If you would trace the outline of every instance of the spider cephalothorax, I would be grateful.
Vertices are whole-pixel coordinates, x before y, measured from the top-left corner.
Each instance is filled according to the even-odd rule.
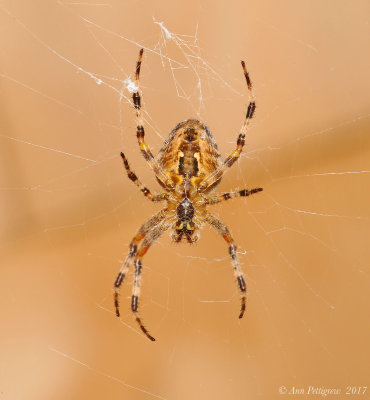
[[[158,194],[154,194],[140,182],[135,173],[131,171],[125,155],[120,153],[129,178],[136,184],[147,198],[155,202],[166,201],[165,207],[142,225],[130,244],[130,250],[114,283],[114,302],[117,316],[119,316],[119,289],[128,271],[129,267],[133,265],[135,269],[131,308],[141,329],[150,340],[155,340],[144,326],[138,314],[138,305],[141,283],[142,259],[151,246],[167,229],[171,229],[172,238],[176,242],[184,241],[192,243],[198,240],[200,228],[206,223],[210,224],[223,238],[227,243],[234,273],[241,295],[241,306],[239,318],[243,316],[246,305],[246,286],[243,274],[238,259],[235,243],[227,227],[216,217],[207,211],[207,206],[238,197],[248,196],[263,190],[260,188],[249,189],[209,196],[219,183],[227,168],[231,167],[239,157],[244,145],[246,129],[255,111],[255,105],[251,82],[243,60],[242,65],[248,88],[252,97],[248,106],[243,126],[237,140],[236,149],[223,161],[214,138],[208,128],[198,120],[192,119],[185,120],[177,125],[170,134],[155,158],[144,140],[145,135],[141,113],[141,99],[138,88],[143,49],[141,49],[136,68],[136,91],[133,95],[133,101],[136,111],[138,143],[144,157],[155,172],[156,177],[165,192]]]
[[[195,224],[192,220],[194,216],[194,207],[192,202],[186,196],[179,204],[176,209],[178,218],[177,222],[175,224],[175,231],[173,235],[174,242],[180,242],[184,238],[190,243],[192,243],[198,239],[197,235],[193,236],[194,233],[197,228]]]

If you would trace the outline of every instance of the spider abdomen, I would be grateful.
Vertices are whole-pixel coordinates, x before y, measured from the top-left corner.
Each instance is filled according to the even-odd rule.
[[[183,183],[183,177],[188,176],[195,177],[191,181],[193,186],[196,187],[201,183],[204,178],[222,165],[222,160],[216,143],[209,129],[200,121],[193,119],[189,119],[178,124],[170,134],[160,151],[157,157],[158,162],[171,178],[177,187]]]
[[[131,303],[131,309],[141,330],[151,342],[156,339],[150,335],[140,318],[138,308],[141,289],[142,259],[152,245],[170,227],[172,239],[176,242],[187,241],[190,245],[198,240],[200,230],[205,223],[210,224],[222,237],[228,245],[232,266],[241,296],[239,319],[243,317],[246,307],[246,285],[237,254],[237,248],[228,228],[218,218],[207,211],[207,206],[238,197],[244,197],[262,191],[262,188],[245,189],[211,196],[209,195],[219,183],[226,170],[238,160],[245,144],[246,131],[255,111],[255,104],[251,81],[244,62],[241,62],[250,96],[250,100],[243,124],[237,140],[236,147],[230,155],[223,161],[212,134],[205,124],[195,119],[188,119],[177,124],[168,137],[156,157],[152,153],[145,139],[139,87],[140,71],[144,49],[140,49],[136,66],[135,92],[133,94],[133,103],[136,114],[136,130],[139,147],[145,159],[153,170],[160,185],[164,188],[164,192],[155,194],[142,184],[138,177],[131,169],[125,155],[121,153],[124,167],[128,177],[148,199],[155,202],[166,201],[166,206],[142,225],[131,241],[128,254],[114,282],[114,304],[117,316],[120,317],[119,304],[119,290],[129,270],[134,266],[134,276]]]
[[[177,173],[184,176],[197,176],[199,171],[198,164],[199,157],[199,153],[200,149],[198,143],[183,143],[180,147],[178,167]]]

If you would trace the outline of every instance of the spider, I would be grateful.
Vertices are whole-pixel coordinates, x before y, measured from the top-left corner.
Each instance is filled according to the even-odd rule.
[[[177,243],[183,241],[194,243],[199,239],[199,231],[205,223],[210,224],[223,238],[227,244],[235,277],[240,291],[241,303],[239,318],[243,317],[246,306],[246,285],[237,254],[237,248],[227,226],[215,216],[207,211],[207,206],[226,201],[233,198],[247,196],[262,191],[262,188],[245,189],[221,194],[209,195],[220,182],[224,173],[239,158],[244,145],[247,128],[256,108],[251,82],[244,61],[241,62],[250,96],[250,100],[242,127],[238,137],[235,150],[223,161],[213,136],[205,124],[195,119],[189,119],[179,123],[173,130],[163,145],[157,156],[153,155],[148,145],[144,140],[145,135],[141,110],[141,97],[139,93],[139,80],[143,53],[141,48],[136,66],[136,90],[133,94],[133,104],[136,112],[137,136],[139,147],[145,159],[154,171],[157,180],[164,191],[158,194],[152,193],[139,179],[131,169],[125,155],[121,152],[124,167],[129,178],[150,201],[157,202],[166,201],[166,206],[142,225],[129,245],[129,252],[114,283],[114,301],[116,316],[120,317],[119,304],[119,290],[132,263],[135,268],[131,302],[131,309],[142,332],[151,340],[155,340],[144,326],[138,312],[142,275],[142,259],[152,245],[166,230],[171,229],[172,240]]]

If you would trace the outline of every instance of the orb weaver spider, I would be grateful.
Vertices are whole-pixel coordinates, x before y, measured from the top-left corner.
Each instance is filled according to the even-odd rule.
[[[243,317],[246,306],[246,285],[237,254],[237,248],[227,226],[216,217],[207,211],[207,206],[222,202],[237,197],[243,197],[260,192],[262,188],[245,189],[221,194],[209,195],[217,186],[226,170],[233,165],[240,156],[244,145],[247,128],[256,108],[251,82],[244,61],[241,62],[250,96],[250,100],[243,125],[237,140],[236,149],[223,161],[213,136],[207,127],[201,122],[195,119],[189,119],[179,123],[173,130],[163,145],[157,156],[154,156],[144,139],[145,135],[141,110],[141,97],[139,93],[139,80],[143,53],[141,48],[136,66],[136,90],[133,94],[133,103],[136,113],[137,137],[140,149],[145,159],[153,170],[157,180],[164,191],[158,194],[153,194],[148,188],[144,186],[136,175],[131,169],[125,155],[121,153],[122,160],[129,179],[135,184],[148,199],[154,202],[166,201],[166,206],[143,224],[129,245],[129,252],[122,266],[114,283],[114,303],[117,317],[120,317],[119,304],[119,290],[128,271],[129,267],[133,264],[135,268],[131,304],[131,309],[142,332],[151,340],[155,340],[144,326],[138,312],[138,306],[141,287],[142,265],[142,259],[154,242],[167,230],[171,227],[171,235],[174,242],[186,241],[191,244],[198,240],[201,227],[206,223],[210,224],[223,238],[227,243],[234,273],[240,291],[241,303],[239,318]]]

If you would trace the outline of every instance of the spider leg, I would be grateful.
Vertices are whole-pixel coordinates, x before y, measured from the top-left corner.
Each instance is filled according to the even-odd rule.
[[[222,236],[229,246],[229,252],[231,259],[235,277],[237,281],[241,295],[241,307],[239,317],[239,319],[243,317],[245,311],[246,305],[246,285],[241,267],[239,263],[238,257],[236,251],[236,246],[234,240],[231,235],[229,230],[226,225],[212,214],[206,214],[205,221],[207,222]]]
[[[245,197],[263,191],[263,188],[255,188],[248,190],[249,189],[244,189],[239,191],[229,192],[218,195],[210,196],[205,199],[203,204],[207,204],[210,205],[220,203],[220,202],[239,197]]]
[[[141,290],[142,272],[142,259],[149,249],[160,236],[169,228],[170,224],[164,222],[155,226],[147,235],[144,239],[137,252],[135,258],[134,262],[135,268],[135,274],[134,278],[132,296],[131,305],[131,309],[135,316],[136,321],[145,335],[152,341],[155,341],[155,338],[150,335],[148,331],[144,326],[141,319],[138,314],[138,307]]]
[[[126,170],[128,177],[141,191],[148,199],[154,202],[162,201],[167,199],[168,197],[166,193],[156,194],[153,195],[149,189],[143,185],[136,175],[130,168],[129,164],[124,154],[124,153],[121,152],[120,154],[122,158],[124,166]]]
[[[241,63],[244,73],[249,93],[250,100],[242,127],[239,134],[237,141],[236,149],[231,152],[229,156],[225,159],[223,164],[215,171],[206,178],[199,187],[199,191],[204,191],[207,187],[211,185],[222,177],[228,167],[231,167],[240,156],[244,146],[247,129],[254,114],[256,107],[254,94],[251,81],[247,70],[244,61],[241,61]]]
[[[148,145],[144,140],[145,136],[145,132],[143,124],[143,118],[141,114],[141,97],[139,93],[139,84],[141,64],[142,63],[143,49],[141,49],[139,53],[139,57],[136,66],[136,81],[135,79],[136,92],[133,93],[133,101],[136,113],[137,136],[139,147],[145,159],[153,170],[157,176],[166,186],[173,187],[173,183],[165,173],[158,163],[155,159]]]
[[[114,302],[116,314],[119,318],[120,315],[119,306],[119,289],[122,284],[130,266],[134,258],[137,256],[138,246],[149,232],[158,226],[165,217],[165,210],[161,210],[142,225],[132,240],[129,246],[129,253],[126,258],[120,270],[114,283]]]
[[[224,167],[231,167],[239,157],[241,153],[245,143],[245,138],[248,126],[254,114],[256,106],[255,103],[255,98],[254,93],[252,88],[252,84],[247,70],[244,61],[240,61],[243,69],[247,84],[250,96],[250,100],[245,117],[245,119],[237,140],[237,146],[235,150],[225,159],[224,163]]]

